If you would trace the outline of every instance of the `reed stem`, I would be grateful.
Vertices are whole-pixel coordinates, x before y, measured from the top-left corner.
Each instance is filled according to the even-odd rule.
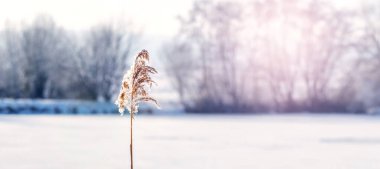
[[[130,113],[130,155],[131,169],[133,169],[133,113]]]

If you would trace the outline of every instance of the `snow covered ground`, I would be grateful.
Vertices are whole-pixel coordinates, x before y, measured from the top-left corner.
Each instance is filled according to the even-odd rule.
[[[247,116],[217,115],[179,115],[175,116],[138,116],[135,121],[135,169],[142,169],[380,169],[380,117],[368,116],[330,115],[291,115],[285,116],[265,115]],[[0,120],[0,169],[129,169],[129,119],[125,117],[114,116],[20,115],[1,115]]]

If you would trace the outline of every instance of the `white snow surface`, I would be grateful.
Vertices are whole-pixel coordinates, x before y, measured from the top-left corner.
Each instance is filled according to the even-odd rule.
[[[329,115],[253,115],[249,116],[241,115],[188,115],[166,116],[144,116],[137,116],[134,122],[134,155],[135,169],[380,169],[380,116]],[[0,115],[0,169],[129,169],[129,118],[117,116],[22,115]]]

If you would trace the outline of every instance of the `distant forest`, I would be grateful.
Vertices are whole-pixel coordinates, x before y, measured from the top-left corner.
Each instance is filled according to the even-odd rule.
[[[113,24],[100,24],[91,28],[87,31],[77,32],[70,32],[58,26],[50,16],[40,15],[30,24],[19,27],[9,23],[5,25],[5,29],[0,32],[0,97],[15,98],[23,98],[42,99],[46,98],[59,99],[73,98],[78,99],[110,101],[113,95],[117,93],[123,73],[127,68],[127,58],[129,57],[132,46],[138,37],[139,33],[129,30],[129,25],[124,26]]]
[[[343,8],[331,1],[315,0],[294,0],[290,1],[280,0],[254,0],[241,2],[233,1],[206,1],[195,1],[191,11],[186,15],[179,18],[181,26],[177,35],[163,47],[163,55],[168,75],[180,97],[180,101],[187,111],[196,112],[317,112],[370,113],[380,106],[380,3],[372,0],[373,4],[358,4],[351,8]]]
[[[237,1],[225,1],[197,0],[187,15],[179,17],[180,28],[176,35],[163,44],[159,56],[172,85],[179,97],[179,102],[187,112],[323,112],[368,113],[380,106],[380,3],[372,4],[362,4],[353,9],[338,7],[330,1],[316,0],[298,0],[288,1],[274,0],[266,1],[254,0],[241,2]],[[72,32],[60,26],[48,15],[37,16],[33,23],[16,26],[12,23],[6,23],[0,31],[0,97],[6,98],[57,99],[74,99],[112,101],[118,91],[123,72],[128,68],[128,58],[132,55],[131,51],[140,36],[140,32],[134,31],[130,25],[114,24],[99,24],[90,29],[78,32]]]

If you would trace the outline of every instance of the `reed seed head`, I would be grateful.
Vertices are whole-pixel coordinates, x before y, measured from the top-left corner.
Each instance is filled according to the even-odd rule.
[[[152,67],[147,65],[149,61],[149,54],[147,50],[142,50],[137,56],[134,62],[129,71],[125,74],[123,78],[120,92],[118,98],[115,103],[119,108],[119,112],[123,115],[126,108],[132,114],[132,118],[138,111],[138,104],[141,102],[151,102],[158,107],[158,103],[157,100],[150,96],[148,92],[148,88],[149,90],[155,82],[151,79],[151,74],[155,74],[157,73],[156,69]]]

